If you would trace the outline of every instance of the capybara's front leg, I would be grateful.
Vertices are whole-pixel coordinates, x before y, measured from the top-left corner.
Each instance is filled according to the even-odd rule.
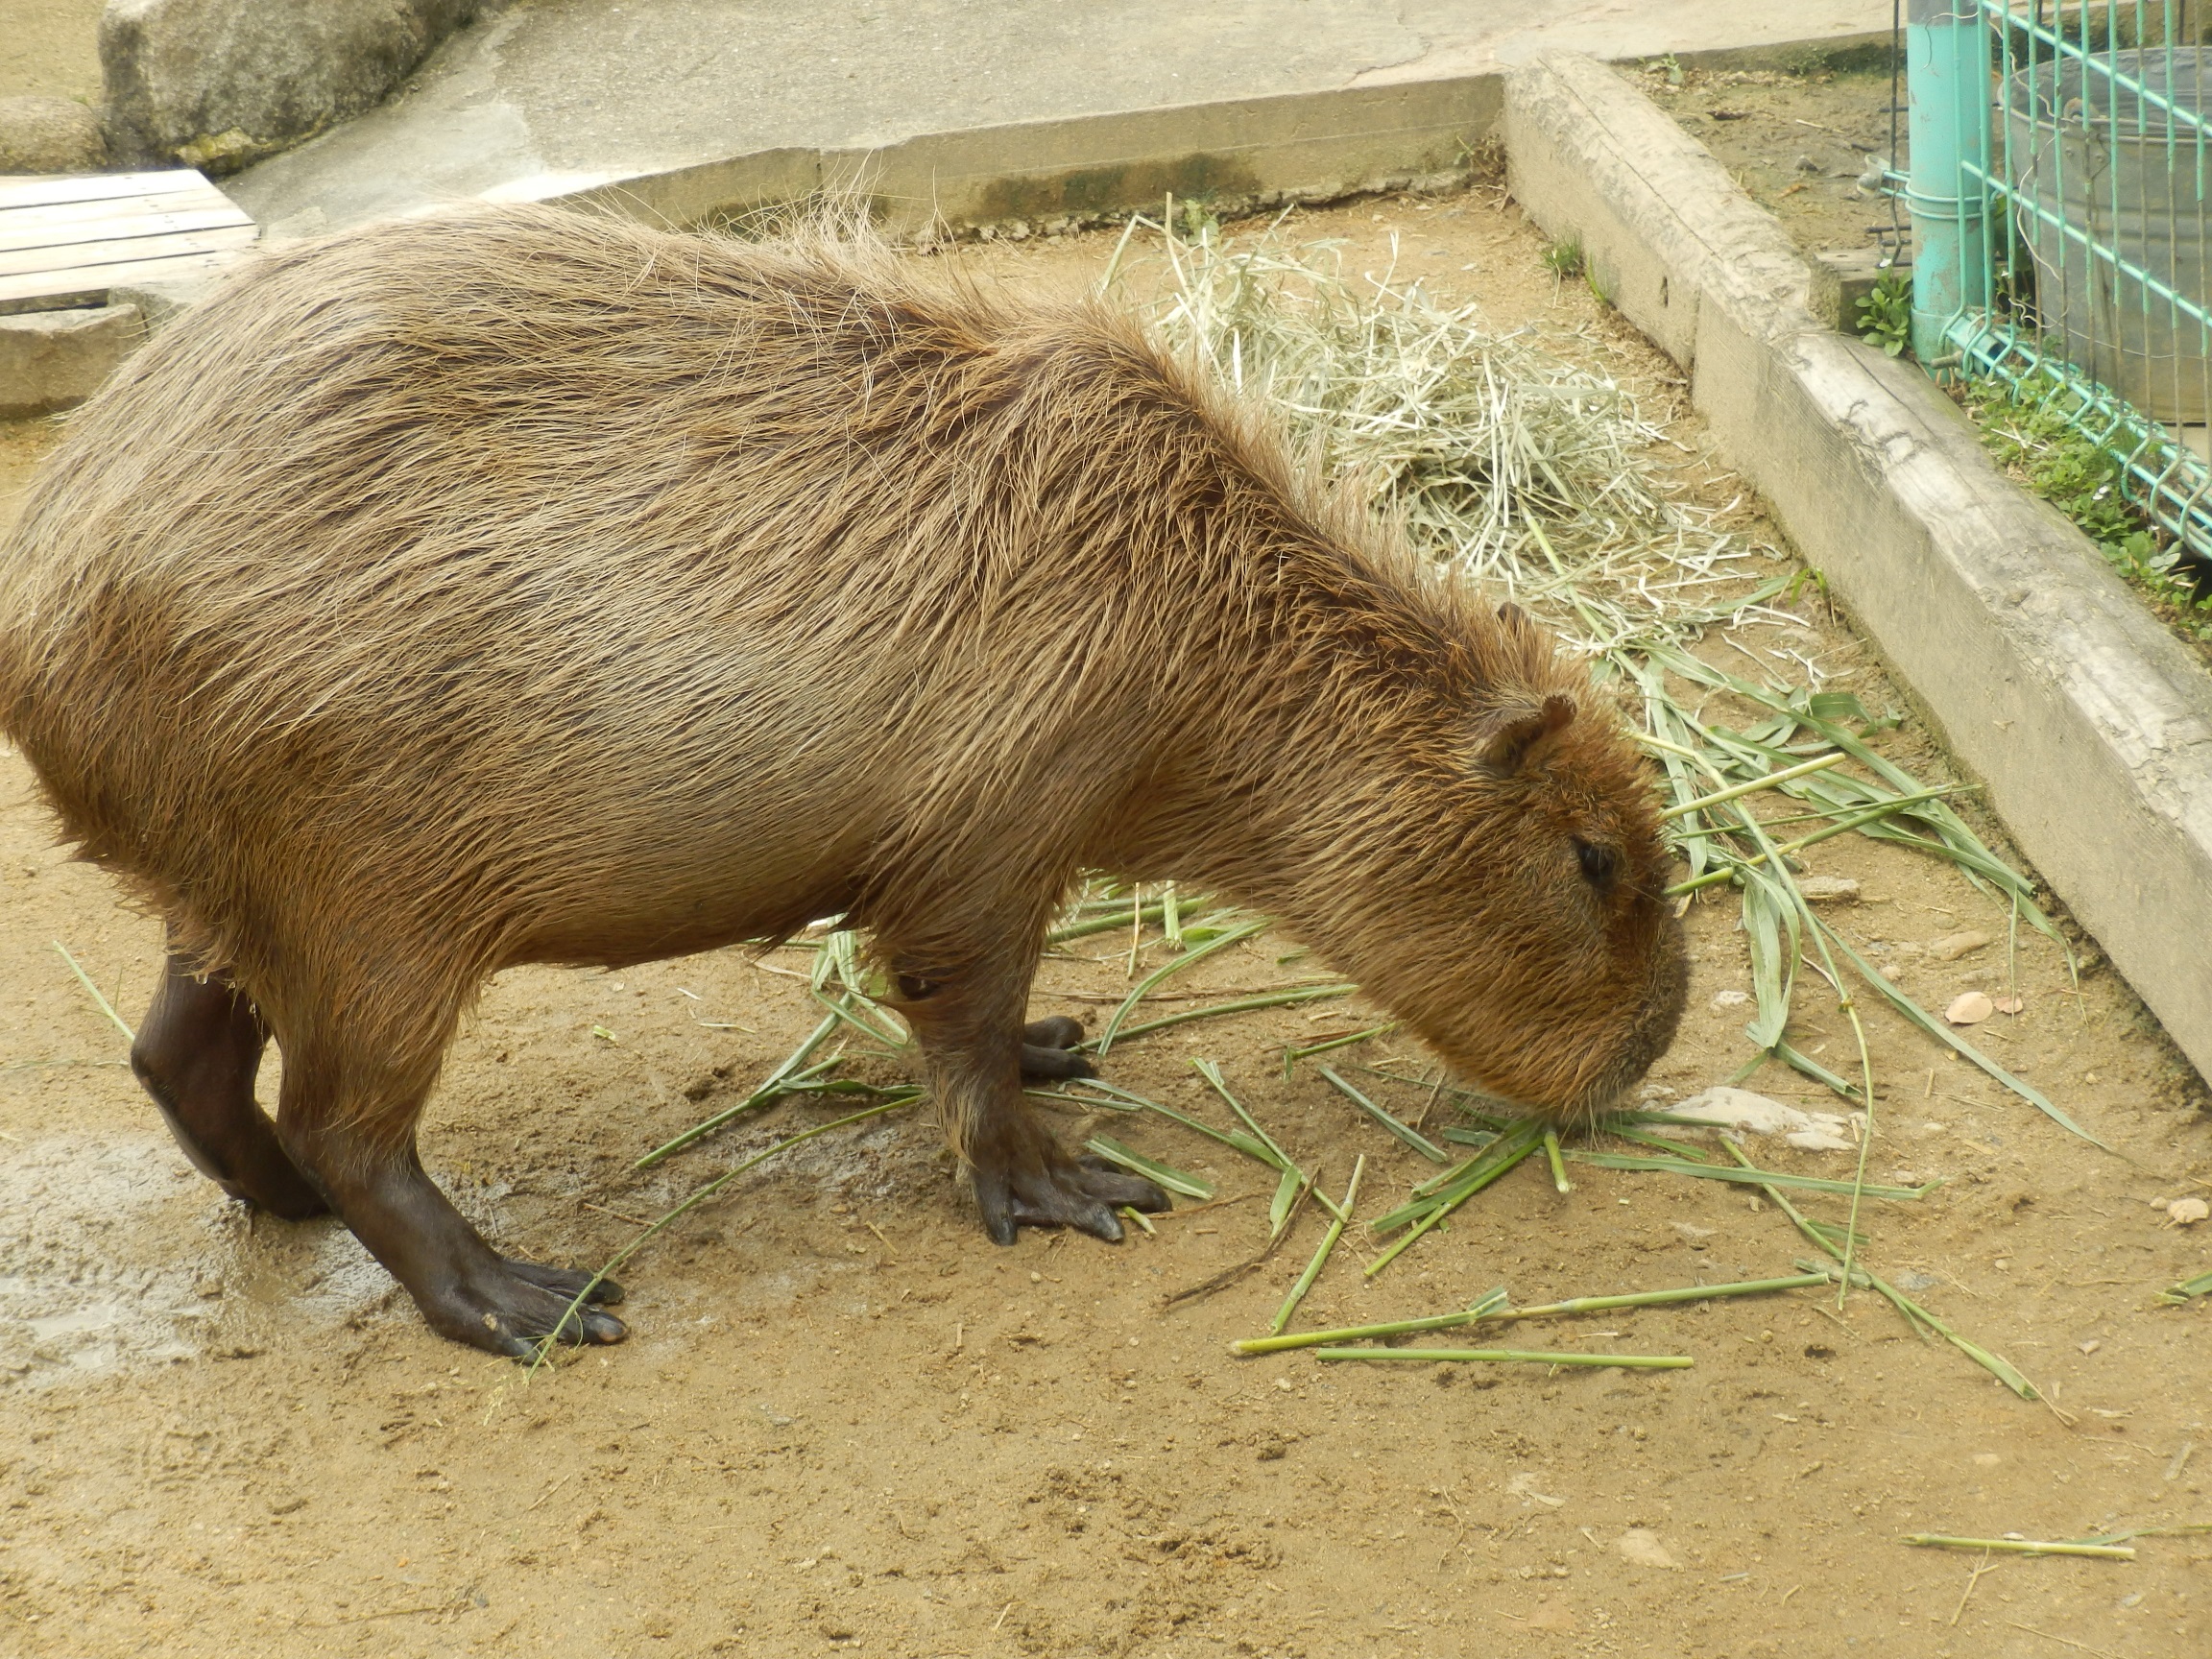
[[[1150,1181],[1133,1177],[1094,1157],[1072,1157],[1022,1101],[1020,1086],[1031,1053],[1074,1055],[1072,1022],[1042,1022],[1025,1028],[1019,1019],[1027,993],[1027,972],[951,975],[942,981],[901,974],[902,1009],[922,1046],[950,1142],[967,1167],[986,1230],[999,1244],[1013,1244],[1022,1226],[1071,1227],[1109,1241],[1119,1241],[1123,1230],[1114,1212],[1122,1205],[1155,1213],[1170,1208],[1167,1195]]]
[[[416,1154],[413,1128],[428,1080],[409,1092],[308,1049],[298,1058],[288,1052],[277,1128],[286,1150],[373,1256],[407,1289],[432,1330],[452,1339],[505,1356],[527,1358],[548,1334],[568,1342],[613,1343],[627,1334],[623,1323],[598,1307],[622,1300],[621,1287],[608,1280],[589,1288],[582,1308],[571,1308],[592,1275],[502,1257],[493,1250],[428,1178]]]

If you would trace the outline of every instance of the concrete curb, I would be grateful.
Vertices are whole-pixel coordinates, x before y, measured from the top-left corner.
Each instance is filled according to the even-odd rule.
[[[1504,121],[1509,184],[1530,217],[1554,238],[1577,238],[1598,286],[1691,374],[1693,397],[1727,456],[1764,494],[1788,534],[1887,656],[2032,860],[2205,1077],[2212,1074],[2212,679],[2133,595],[2076,529],[2000,475],[1962,417],[1918,369],[1823,328],[1807,311],[1812,274],[1778,224],[1745,197],[1713,157],[1619,77],[1593,60],[1560,54],[1517,70],[1508,79]]]
[[[1465,180],[1473,151],[1494,132],[1503,108],[1503,78],[1493,74],[1005,124],[924,135],[875,149],[785,149],[757,153],[671,171],[585,182],[554,177],[500,194],[604,205],[633,216],[682,225],[711,222],[826,191],[849,191],[868,199],[891,235],[911,237],[935,226],[1065,228],[1160,205],[1166,193],[1229,211]]]

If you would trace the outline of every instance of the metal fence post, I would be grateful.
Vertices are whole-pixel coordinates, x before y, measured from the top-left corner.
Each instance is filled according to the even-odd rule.
[[[1980,0],[1910,0],[1906,37],[1911,171],[1906,196],[1913,233],[1911,346],[1922,363],[1934,365],[1950,351],[1946,334],[1969,305],[1983,301],[1988,278],[1985,194],[1980,177],[1988,159],[1989,35],[1982,20]]]

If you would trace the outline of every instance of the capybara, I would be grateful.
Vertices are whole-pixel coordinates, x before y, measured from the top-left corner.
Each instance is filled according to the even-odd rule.
[[[1056,1224],[1117,1239],[1116,1206],[1164,1207],[1151,1184],[1070,1157],[1022,1101],[1023,1054],[1068,1034],[1022,1023],[1046,925],[1084,870],[1193,883],[1282,919],[1489,1093],[1569,1120],[1611,1104],[1671,1040],[1687,978],[1651,781],[1611,707],[1529,620],[1423,572],[1397,535],[1314,484],[1264,423],[1100,302],[1016,303],[848,230],[750,243],[515,205],[396,223],[261,256],[125,368],[51,456],[0,559],[0,714],[84,856],[118,873],[169,926],[169,966],[132,1050],[136,1070],[192,1160],[234,1195],[291,1217],[333,1208],[446,1336],[509,1354],[548,1334],[611,1342],[624,1327],[596,1306],[562,1325],[583,1274],[501,1258],[451,1208],[419,1165],[414,1129],[457,1022],[491,974],[518,963],[621,965],[784,935],[834,912],[870,930],[992,1238]],[[252,1080],[269,1035],[285,1058],[275,1122],[255,1105]]]

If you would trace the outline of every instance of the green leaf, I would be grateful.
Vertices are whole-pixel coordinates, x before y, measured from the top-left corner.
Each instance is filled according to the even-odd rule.
[[[1091,1137],[1086,1142],[1087,1149],[1099,1157],[1149,1179],[1169,1191],[1203,1201],[1213,1199],[1214,1189],[1200,1178],[1181,1171],[1141,1154],[1111,1137],[1101,1136]]]

